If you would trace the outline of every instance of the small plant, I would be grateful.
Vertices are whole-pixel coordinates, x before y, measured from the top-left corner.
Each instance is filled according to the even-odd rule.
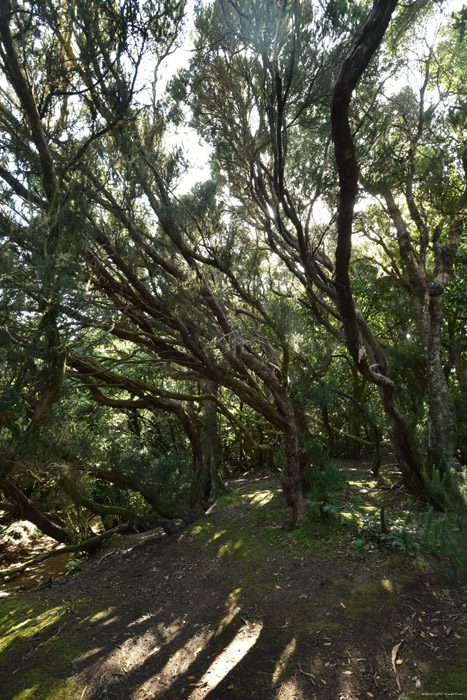
[[[81,570],[82,565],[82,561],[81,558],[75,558],[68,563],[66,571],[67,575],[78,576]]]
[[[373,513],[366,516],[362,524],[358,529],[358,538],[353,542],[353,546],[359,550],[366,549],[369,543],[409,552],[414,553],[420,549],[419,535],[415,526],[407,520],[398,518],[387,526],[381,514]]]

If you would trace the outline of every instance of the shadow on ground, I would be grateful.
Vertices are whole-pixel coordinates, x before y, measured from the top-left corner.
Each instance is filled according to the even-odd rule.
[[[235,481],[235,493],[214,505],[207,518],[171,539],[156,532],[113,539],[111,546],[88,559],[79,576],[60,579],[48,587],[0,599],[0,695],[3,700],[107,699],[112,700],[198,700],[237,699],[284,700],[387,698],[422,697],[422,692],[467,692],[465,590],[461,581],[451,585],[419,568],[412,557],[378,549],[361,553],[353,549],[346,526],[311,524],[297,530],[288,530],[279,485],[270,475]]]

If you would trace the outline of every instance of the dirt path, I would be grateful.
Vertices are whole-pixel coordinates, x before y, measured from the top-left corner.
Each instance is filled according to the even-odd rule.
[[[208,513],[208,517],[172,539],[157,531],[117,538],[106,548],[84,562],[78,576],[61,578],[48,587],[0,599],[0,697],[4,700],[108,699],[113,700],[209,700],[226,699],[291,700],[341,700],[422,698],[424,693],[467,696],[467,663],[466,580],[451,583],[419,568],[420,563],[406,554],[376,547],[359,552],[351,530],[337,522],[329,524],[312,523],[297,530],[289,530],[279,485],[273,477],[265,475],[234,480],[234,494],[222,498]]]

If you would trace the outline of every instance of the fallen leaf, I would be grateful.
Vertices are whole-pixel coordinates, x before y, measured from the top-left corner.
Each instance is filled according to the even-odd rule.
[[[229,690],[233,690],[235,686],[233,685],[235,684],[230,684],[227,689]]]
[[[323,684],[327,685],[327,681],[323,679],[320,678],[320,680]]]
[[[331,646],[332,644],[332,642],[324,642],[324,646]]]
[[[188,680],[194,680],[196,677],[197,676],[191,675],[189,677],[188,675]]]
[[[326,666],[324,667],[328,667],[330,666],[330,662],[328,660],[324,665]]]
[[[280,585],[276,585],[275,587],[276,589],[280,589],[282,587]]]
[[[396,680],[399,692],[401,689],[401,685],[398,677],[396,663],[397,655],[401,645],[402,645],[403,641],[403,640],[397,644],[392,648],[391,657],[392,665]]]
[[[421,637],[425,637],[425,633],[422,631],[421,630],[420,635]]]
[[[396,664],[401,665],[403,662],[403,660],[401,659],[397,659],[396,662]]]
[[[461,639],[461,636],[455,633],[454,636],[455,638],[460,639]]]
[[[432,591],[433,596],[435,596],[436,598],[437,595],[438,594],[434,591]]]
[[[341,607],[345,608],[344,609],[346,608],[345,604],[341,601],[340,603]]]
[[[375,696],[370,692],[368,690],[367,695],[372,698]]]

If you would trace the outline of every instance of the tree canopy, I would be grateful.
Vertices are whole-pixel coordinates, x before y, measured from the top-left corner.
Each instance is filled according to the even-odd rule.
[[[160,80],[183,41],[188,16],[184,1],[0,0],[0,326],[2,374],[0,379],[1,509],[10,517],[26,517],[62,543],[88,538],[92,513],[108,524],[161,525],[170,533],[176,521],[193,522],[223,489],[223,479],[236,471],[259,467],[278,472],[294,525],[308,518],[312,489],[323,507],[332,489],[335,460],[364,451],[373,454],[376,475],[382,448],[393,450],[404,486],[415,497],[439,510],[463,507],[463,468],[467,455],[466,401],[465,224],[467,185],[465,12],[454,13],[441,2],[343,2],[214,0],[196,5],[189,64],[168,80]],[[209,151],[210,179],[181,190],[187,155],[173,137],[182,123]]]

